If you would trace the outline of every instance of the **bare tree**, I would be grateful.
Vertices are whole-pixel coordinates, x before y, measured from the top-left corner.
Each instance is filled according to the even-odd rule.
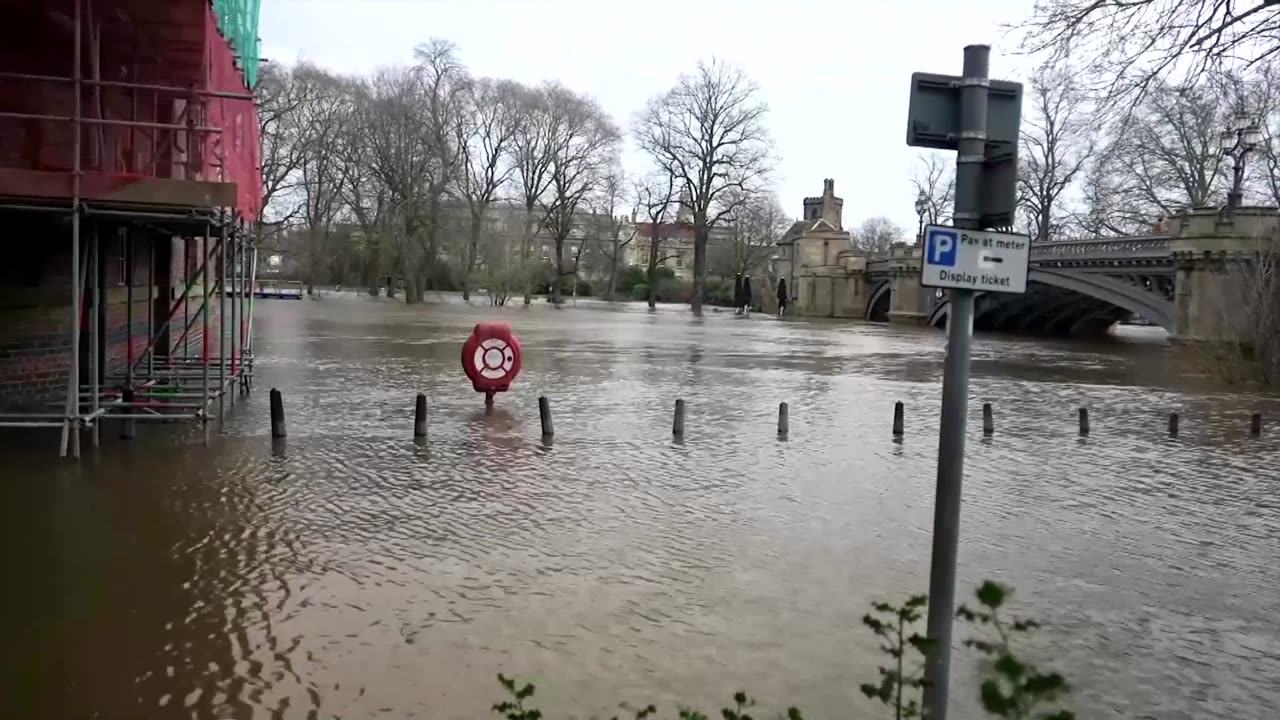
[[[1168,84],[1158,80],[1150,86],[1146,96],[1133,113],[1115,125],[1112,152],[1116,153],[1115,166],[1128,180],[1120,187],[1129,205],[1142,213],[1133,224],[1148,224],[1186,207],[1199,207],[1212,204],[1224,173],[1219,133],[1224,126],[1224,110],[1220,91],[1214,87]]]
[[[1052,239],[1069,216],[1061,200],[1094,152],[1084,95],[1076,88],[1070,68],[1045,65],[1039,68],[1032,79],[1030,117],[1024,117],[1021,132],[1021,149],[1018,168],[1018,186],[1022,209],[1027,218],[1033,240],[1043,242]]]
[[[618,274],[626,254],[637,235],[635,224],[628,219],[627,212],[634,214],[637,208],[626,203],[629,189],[625,173],[620,166],[613,166],[603,176],[590,202],[591,218],[588,232],[591,237],[593,248],[597,249],[606,264],[603,270],[608,279],[605,295],[606,300],[611,301],[615,299]]]
[[[481,79],[468,85],[467,110],[463,122],[458,123],[458,143],[462,156],[456,183],[458,192],[466,204],[469,216],[468,238],[465,246],[462,273],[463,300],[469,300],[471,280],[480,259],[481,241],[489,209],[516,170],[511,158],[515,135],[519,125],[519,105],[521,89],[515,82]],[[490,287],[491,302],[503,297],[502,305],[508,293],[506,272],[510,257],[509,249],[504,246],[491,249],[484,258],[491,279],[504,287]]]
[[[421,212],[421,217],[415,217],[415,232],[406,235],[416,243],[413,272],[407,277],[406,302],[414,302],[422,300],[424,290],[433,285],[440,265],[440,231],[445,221],[443,206],[446,193],[455,180],[462,158],[459,127],[464,121],[471,81],[468,71],[457,58],[455,44],[441,39],[433,39],[413,51],[418,62],[414,69],[414,75],[420,85],[425,115],[423,126],[427,155],[425,183],[419,190],[423,202],[414,209]]]
[[[926,201],[924,220],[927,224],[947,224],[950,220],[954,203],[955,181],[955,163],[944,153],[932,151],[919,153],[917,162],[918,166],[911,183],[919,196],[923,196]]]
[[[1167,77],[1177,77],[1192,84],[1204,73],[1218,68],[1223,60],[1244,60],[1241,70],[1268,59],[1280,51],[1275,39],[1280,32],[1280,4],[1271,0],[1037,0],[1032,17],[1019,26],[1024,32],[1023,49],[1032,54],[1046,53],[1056,61],[1070,61],[1092,80],[1111,105],[1135,103]]]
[[[855,247],[870,255],[886,253],[894,243],[903,242],[906,236],[906,231],[887,217],[878,216],[865,219],[852,234],[853,243]]]
[[[1125,235],[1139,230],[1140,225],[1136,225],[1121,191],[1125,179],[1117,177],[1114,154],[1105,148],[1095,154],[1086,167],[1080,186],[1080,202],[1072,210],[1071,224],[1075,234],[1085,238],[1094,238]]]
[[[263,184],[262,202],[258,222],[276,227],[286,226],[302,211],[295,192],[298,182],[297,175],[303,159],[305,143],[301,139],[300,117],[302,107],[310,102],[315,84],[299,81],[294,70],[286,66],[272,64],[263,66],[254,90],[257,101],[261,149],[261,172]]]
[[[714,59],[707,63],[699,63],[694,75],[681,75],[673,88],[651,99],[637,117],[635,135],[638,143],[664,173],[677,180],[689,196],[689,208],[693,217],[694,246],[693,289],[691,307],[695,313],[701,312],[707,268],[706,260],[709,231],[735,210],[735,205],[729,192],[735,189],[750,189],[761,183],[774,166],[772,146],[764,121],[768,108],[759,95],[759,88],[741,69]]]
[[[297,140],[299,145],[298,188],[302,203],[301,215],[305,225],[301,230],[305,239],[307,293],[313,294],[322,269],[331,261],[334,253],[335,225],[343,209],[342,192],[348,167],[339,148],[352,116],[351,103],[341,80],[313,66],[300,66],[294,70],[294,81],[306,87],[299,92],[306,98],[296,108]]]
[[[547,190],[539,200],[543,214],[542,223],[554,244],[552,295],[551,299],[554,304],[562,302],[560,284],[562,279],[576,274],[584,243],[577,246],[572,269],[565,262],[564,249],[565,241],[577,228],[586,198],[598,185],[616,160],[620,134],[615,124],[592,98],[576,94],[560,85],[548,86],[546,95],[551,131],[549,135],[549,182]]]
[[[521,232],[519,269],[524,285],[524,304],[529,305],[532,297],[533,275],[531,261],[538,260],[533,252],[533,242],[542,226],[541,218],[537,210],[551,183],[552,140],[555,129],[552,120],[547,88],[527,89],[520,95],[520,120],[515,129],[513,140],[513,159],[520,200],[525,211]]]
[[[738,273],[747,274],[758,270],[776,251],[776,243],[791,225],[791,220],[782,207],[776,195],[771,192],[752,192],[749,197],[731,200],[736,209],[728,219],[727,230],[727,243],[717,243],[717,251],[710,264],[723,276],[731,276]]]
[[[665,254],[663,245],[677,229],[674,224],[679,208],[678,191],[675,178],[671,174],[659,172],[638,180],[635,184],[637,207],[642,210],[646,219],[645,230],[642,234],[648,245],[646,271],[647,301],[650,308],[656,307],[657,289],[657,269],[671,257]]]

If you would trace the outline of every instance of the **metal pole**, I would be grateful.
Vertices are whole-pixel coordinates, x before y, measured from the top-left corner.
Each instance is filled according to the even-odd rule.
[[[184,325],[188,325],[189,315],[188,297],[192,286],[191,280],[188,276],[190,265],[190,252],[191,238],[183,237],[183,277],[188,280],[185,287],[182,300]],[[184,361],[188,357],[187,346],[184,342],[181,349]]]
[[[242,237],[238,230],[233,236],[231,251],[231,290],[232,294],[231,309],[231,315],[229,331],[231,353],[230,358],[230,368],[231,388],[230,401],[233,409],[235,405],[237,394],[234,389],[238,381],[238,346],[239,332],[238,319],[239,297],[239,250]]]
[[[973,290],[948,290],[950,301],[947,353],[945,361],[929,592],[927,635],[934,643],[925,663],[924,716],[932,720],[946,720],[955,595],[969,381],[971,336],[974,301]],[[964,50],[960,113],[961,135],[958,143],[954,224],[962,229],[980,229],[981,190],[987,121],[989,45],[969,45]]]
[[[153,233],[148,236],[147,246],[148,250],[147,275],[147,335],[149,346],[145,351],[147,355],[148,375],[149,379],[154,377],[154,347],[150,340],[154,337],[154,296],[155,252],[156,235]]]
[[[135,264],[134,247],[131,236],[127,228],[121,228],[120,237],[124,245],[124,251],[126,255],[125,269],[126,301],[126,386],[132,389],[133,359],[133,323],[134,319],[133,308],[134,297],[133,293]]]
[[[218,354],[219,365],[218,376],[218,387],[219,419],[223,421],[225,414],[226,367],[227,358],[226,351],[229,326],[227,321],[226,306],[226,278],[227,274],[226,251],[226,246],[228,234],[227,227],[227,219],[225,211],[220,211],[220,237],[218,253],[219,273],[219,325]]]
[[[66,413],[61,441],[60,456],[65,457],[69,452],[75,457],[79,458],[79,339],[82,302],[80,288],[80,214],[79,209],[81,185],[80,141],[81,83],[81,0],[74,0],[73,63],[73,125],[72,228],[72,253],[71,268],[72,292],[71,313],[72,317],[70,361]]]
[[[201,309],[202,333],[201,357],[203,402],[205,411],[205,424],[207,429],[209,401],[209,388],[210,382],[209,363],[209,298],[210,284],[208,266],[210,259],[209,239],[211,234],[210,224],[206,222],[204,237],[200,238],[201,252],[206,269],[203,276],[203,292],[204,298]]]
[[[102,298],[101,255],[98,226],[94,225],[91,233],[92,277],[92,296],[90,339],[90,370],[91,374],[90,387],[92,412],[96,413],[99,408],[99,383],[103,358],[102,357],[101,317],[103,308]],[[100,439],[99,424],[94,422],[91,432],[92,446],[98,448]]]

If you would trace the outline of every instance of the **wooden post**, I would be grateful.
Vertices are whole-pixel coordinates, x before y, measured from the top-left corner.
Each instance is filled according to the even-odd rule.
[[[895,403],[893,420],[892,433],[896,438],[904,435],[904,420],[905,408],[903,402],[899,401]]]
[[[984,403],[982,407],[983,431],[984,436],[992,436],[995,430],[993,412],[993,408],[991,403]]]
[[[549,401],[545,396],[540,396],[538,400],[542,435],[545,439],[554,436],[554,431],[551,412]]]
[[[272,388],[269,393],[270,403],[271,435],[273,439],[278,439],[287,437],[286,427],[282,396],[281,392],[278,389]]]
[[[786,437],[789,433],[789,405],[785,402],[781,402],[778,411],[777,432],[780,437]]]
[[[1088,436],[1090,432],[1090,427],[1089,412],[1087,408],[1081,407],[1078,412],[1079,418],[1079,434],[1082,436]]]
[[[416,395],[415,405],[413,434],[415,438],[422,438],[427,436],[427,402],[425,394],[420,393]]]
[[[1250,420],[1250,437],[1260,437],[1262,432],[1262,413],[1252,413]]]
[[[685,433],[685,401],[682,399],[677,399],[675,403],[673,426],[673,437],[678,439],[683,437]]]
[[[1178,413],[1174,412],[1169,415],[1168,422],[1168,433],[1170,437],[1177,437],[1179,433],[1180,418]]]

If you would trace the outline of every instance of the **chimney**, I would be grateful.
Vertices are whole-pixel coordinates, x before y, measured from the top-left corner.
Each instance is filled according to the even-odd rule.
[[[830,197],[834,196],[834,179],[824,179],[824,197]]]

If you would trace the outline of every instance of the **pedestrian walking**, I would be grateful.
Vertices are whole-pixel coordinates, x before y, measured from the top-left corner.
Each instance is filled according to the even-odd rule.
[[[778,313],[780,317],[785,316],[785,310],[788,303],[788,290],[785,278],[781,278],[778,283],[777,289]]]
[[[749,316],[753,301],[753,293],[749,276],[744,276],[742,282],[742,308],[745,315]]]

